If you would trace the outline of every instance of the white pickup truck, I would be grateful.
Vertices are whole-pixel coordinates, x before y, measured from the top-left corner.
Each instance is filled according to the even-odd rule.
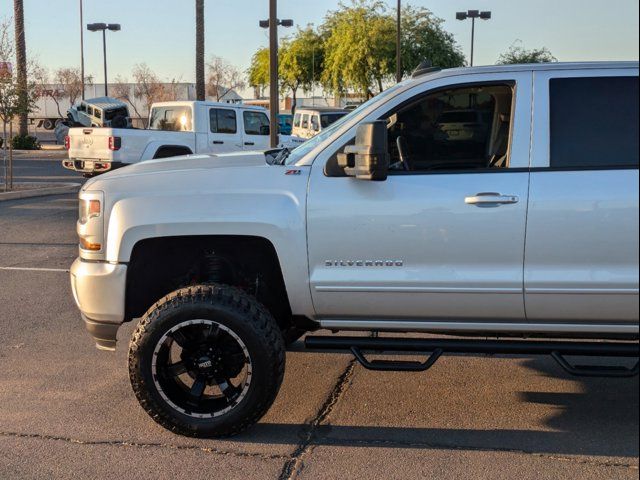
[[[159,102],[152,105],[147,129],[115,128],[71,128],[65,140],[68,156],[62,163],[65,168],[91,176],[145,160],[200,153],[222,153],[246,150],[264,150],[269,148],[269,121],[267,110],[261,107],[202,101]],[[281,137],[282,144],[294,141],[289,137]]]
[[[635,376],[639,367],[600,361],[587,367],[571,364],[567,356],[637,357],[639,327],[638,62],[493,66],[422,72],[378,95],[294,150],[152,160],[90,179],[80,191],[79,257],[70,269],[73,293],[87,327],[100,349],[113,350],[121,323],[140,319],[129,345],[129,373],[134,392],[151,418],[173,431],[192,436],[221,436],[235,434],[260,419],[271,405],[283,380],[286,345],[302,334],[317,329],[366,332],[359,335],[306,335],[305,351],[338,351],[352,354],[366,369],[414,371],[427,370],[443,354],[551,354],[561,367],[574,375]],[[447,123],[447,135],[437,134],[442,113],[458,110],[467,116],[472,108],[488,125]],[[377,352],[424,354],[425,362],[399,355],[396,360],[370,359]],[[459,337],[427,336],[436,333]]]

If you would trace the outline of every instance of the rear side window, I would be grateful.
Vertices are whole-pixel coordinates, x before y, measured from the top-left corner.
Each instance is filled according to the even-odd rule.
[[[269,119],[265,113],[259,112],[245,111],[243,114],[245,133],[249,135],[269,135]]]
[[[567,78],[551,79],[550,84],[550,167],[608,167],[639,166],[639,143],[638,139],[639,117],[638,77],[595,77],[593,78]]]
[[[210,129],[211,133],[230,134],[235,134],[237,131],[237,127],[236,114],[234,110],[224,109],[210,109]]]
[[[311,123],[311,129],[314,131],[319,131],[320,129],[319,124],[319,120],[317,115],[314,115],[310,117]]]

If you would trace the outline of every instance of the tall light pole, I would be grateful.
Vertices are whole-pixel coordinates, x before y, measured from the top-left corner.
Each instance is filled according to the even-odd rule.
[[[483,20],[489,20],[491,17],[491,11],[468,10],[467,12],[456,12],[456,20],[465,20],[471,18],[472,22],[471,47],[470,66],[473,66],[474,52],[474,45],[475,25],[475,21],[477,17]]]
[[[279,99],[278,64],[278,40],[277,27],[280,25],[284,27],[293,27],[293,20],[288,19],[284,20],[278,20],[277,15],[277,0],[269,0],[269,20],[263,20],[258,23],[260,27],[269,29],[270,87],[270,142],[271,148],[276,148],[278,144],[278,123]]]
[[[81,98],[83,101],[85,98],[85,84],[84,61],[84,53],[83,34],[84,30],[83,25],[84,25],[83,20],[83,0],[79,0],[80,14],[80,38],[81,62],[80,66],[81,74],[81,83],[82,87]]]
[[[399,84],[402,80],[402,74],[401,51],[401,0],[397,0],[396,36],[396,79]]]
[[[106,30],[115,31],[119,31],[121,28],[120,24],[93,23],[87,25],[87,30],[94,32],[98,31],[102,31],[103,41],[103,48],[104,70],[104,92],[105,96],[108,96],[107,64],[106,43]]]

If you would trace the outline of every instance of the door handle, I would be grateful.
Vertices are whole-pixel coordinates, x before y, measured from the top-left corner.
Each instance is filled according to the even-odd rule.
[[[244,142],[244,145],[248,146],[252,146],[256,144],[253,142]]]
[[[224,144],[224,141],[214,140],[212,143],[216,145],[219,145]]]
[[[505,204],[513,204],[518,203],[519,199],[516,195],[503,195],[499,193],[491,192],[483,192],[472,196],[465,197],[465,204],[474,205],[485,207],[497,206]]]

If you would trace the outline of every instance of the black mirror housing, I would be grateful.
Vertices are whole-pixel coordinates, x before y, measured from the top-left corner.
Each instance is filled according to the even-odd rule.
[[[344,169],[345,173],[358,179],[366,180],[383,181],[387,178],[390,158],[388,147],[387,122],[381,120],[360,124],[357,128],[355,145],[346,146],[343,153],[338,154],[338,165]]]

